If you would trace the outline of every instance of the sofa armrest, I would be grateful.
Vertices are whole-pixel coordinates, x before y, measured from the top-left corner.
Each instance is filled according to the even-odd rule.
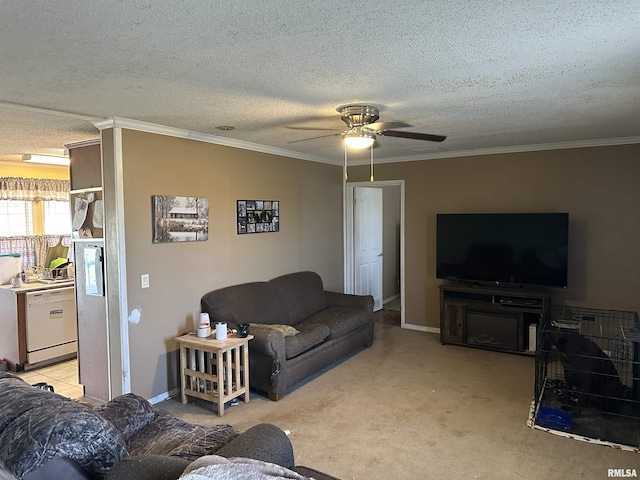
[[[217,451],[215,454],[226,458],[239,457],[244,457],[276,464],[289,469],[295,465],[293,449],[290,441],[286,434],[279,428],[273,424],[263,423],[252,427],[233,439]]]
[[[285,359],[285,346],[284,337],[281,332],[270,329],[262,329],[258,327],[253,327],[249,333],[255,337],[249,342],[249,347],[252,352],[283,360]]]
[[[325,296],[328,304],[354,308],[373,312],[373,307],[374,303],[372,295],[358,295],[346,294],[338,292],[328,291],[325,290]]]

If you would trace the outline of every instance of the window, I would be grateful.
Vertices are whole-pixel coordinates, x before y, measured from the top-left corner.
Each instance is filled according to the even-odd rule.
[[[33,235],[33,213],[32,202],[17,200],[0,200],[0,236],[20,236]]]
[[[56,234],[67,235],[71,233],[71,219],[69,201],[44,200],[44,235],[54,235]]]
[[[49,235],[69,235],[71,231],[71,219],[68,201],[47,200],[34,202],[18,200],[0,200],[0,236],[6,237],[36,235],[40,234]]]
[[[32,178],[28,177],[0,177],[0,253],[20,253],[23,269],[33,266],[41,266],[46,260],[46,255],[49,248],[61,242],[65,245],[69,245],[71,241],[71,225],[69,203],[70,180]]]

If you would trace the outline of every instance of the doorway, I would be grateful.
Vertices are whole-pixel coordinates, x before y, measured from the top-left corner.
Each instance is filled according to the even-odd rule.
[[[345,292],[355,294],[370,294],[379,298],[374,309],[379,309],[390,302],[394,309],[400,309],[401,327],[405,327],[404,236],[404,180],[346,183],[344,195],[344,259],[344,276]],[[377,253],[374,239],[375,233],[362,234],[362,232],[371,232],[378,228],[377,223],[382,226],[382,247]],[[383,260],[381,264],[380,283],[376,277],[375,257],[379,253],[383,254],[379,258]],[[364,201],[370,205],[359,205],[357,200],[363,191],[371,193],[370,198]],[[375,199],[382,195],[382,209],[375,207]],[[359,257],[362,251],[368,251],[369,261],[364,261]],[[363,290],[363,282],[369,284],[375,282],[369,291]],[[358,214],[359,207],[364,207],[364,213]],[[380,289],[380,295],[375,289]]]

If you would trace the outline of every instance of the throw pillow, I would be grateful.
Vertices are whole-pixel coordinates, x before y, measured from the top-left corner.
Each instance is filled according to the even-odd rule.
[[[251,323],[249,328],[256,328],[269,329],[281,332],[285,338],[286,337],[297,335],[301,332],[289,325],[279,324],[265,324]]]

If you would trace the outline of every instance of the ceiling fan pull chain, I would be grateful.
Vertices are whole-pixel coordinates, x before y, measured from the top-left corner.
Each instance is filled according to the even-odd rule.
[[[374,173],[373,154],[373,143],[370,148],[370,156],[371,160],[370,167],[370,182],[374,182]]]
[[[344,145],[344,177],[345,181],[346,181],[348,177],[347,172],[347,147],[345,143]]]

